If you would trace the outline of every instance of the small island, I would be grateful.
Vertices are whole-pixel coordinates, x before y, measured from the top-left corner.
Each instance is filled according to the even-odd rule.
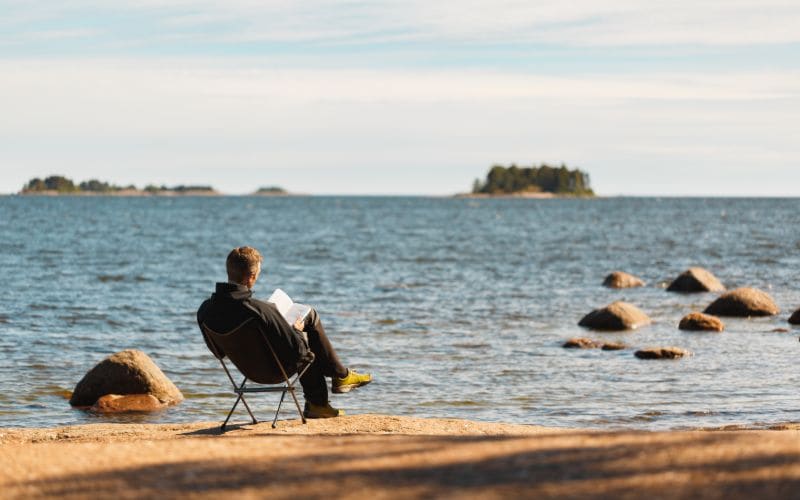
[[[290,194],[283,188],[276,186],[270,186],[266,187],[262,187],[252,194],[259,196],[289,196]]]
[[[52,175],[43,179],[35,178],[29,181],[22,189],[19,194],[26,195],[105,195],[128,196],[141,196],[154,195],[159,196],[192,195],[196,196],[200,195],[207,196],[220,194],[210,186],[181,185],[170,187],[163,185],[159,186],[151,184],[140,190],[135,185],[121,186],[111,184],[94,179],[77,183],[62,175]]]
[[[461,196],[476,197],[534,197],[538,198],[559,197],[593,197],[594,193],[590,186],[589,174],[578,169],[569,169],[564,163],[559,167],[553,167],[543,163],[538,167],[520,167],[513,164],[508,167],[497,165],[492,166],[488,173],[485,182],[475,178],[471,194]]]

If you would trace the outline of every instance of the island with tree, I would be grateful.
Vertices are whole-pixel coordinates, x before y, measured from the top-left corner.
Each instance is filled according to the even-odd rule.
[[[260,187],[256,192],[252,193],[257,196],[288,196],[291,194],[283,188],[278,186],[268,186],[266,187]]]
[[[20,194],[27,195],[114,195],[123,196],[156,195],[163,196],[186,195],[219,195],[217,191],[210,186],[181,185],[169,187],[165,185],[158,186],[151,184],[140,190],[135,185],[121,186],[104,182],[94,179],[77,183],[67,177],[59,175],[52,175],[43,179],[39,178],[32,179],[21,189]]]
[[[492,166],[487,175],[485,180],[475,179],[473,186],[472,193],[465,196],[479,197],[484,196],[533,197],[591,197],[595,195],[591,188],[589,174],[578,169],[569,169],[565,164],[555,167],[545,164],[529,167],[520,167],[512,163],[509,167],[498,165]]]

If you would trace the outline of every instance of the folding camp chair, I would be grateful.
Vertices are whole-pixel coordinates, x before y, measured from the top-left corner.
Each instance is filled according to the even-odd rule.
[[[251,317],[229,332],[224,333],[216,332],[203,323],[200,328],[208,340],[209,347],[220,362],[233,387],[233,392],[238,395],[236,401],[221,426],[223,432],[240,400],[251,416],[253,424],[258,423],[245,398],[245,394],[268,392],[282,392],[281,397],[271,427],[276,428],[277,418],[286,393],[290,393],[302,421],[304,425],[306,421],[296,396],[296,383],[313,362],[313,352],[309,361],[298,368],[296,375],[291,379],[258,321]],[[230,360],[244,377],[241,384],[237,384],[224,361],[225,356]],[[249,381],[262,385],[257,387],[246,387]]]

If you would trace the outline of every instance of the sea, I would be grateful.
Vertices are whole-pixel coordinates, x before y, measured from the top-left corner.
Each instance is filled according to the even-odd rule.
[[[800,305],[800,238],[797,227],[800,199],[692,198],[462,199],[443,197],[40,197],[0,196],[0,274],[5,288],[0,305],[0,427],[42,427],[107,422],[171,423],[223,420],[233,401],[227,377],[202,340],[195,318],[197,308],[225,278],[225,255],[235,246],[254,245],[265,257],[262,275],[253,292],[262,299],[281,287],[296,301],[315,306],[345,365],[374,374],[374,383],[347,394],[330,396],[332,404],[351,414],[373,413],[421,417],[443,417],[573,428],[662,430],[743,425],[761,428],[800,420],[800,330],[786,321]],[[185,395],[183,403],[154,413],[107,416],[69,407],[69,393],[88,370],[111,353],[133,348],[146,352]],[[748,286],[767,291],[782,309],[780,315],[763,318],[726,318],[723,333],[683,333],[676,326],[683,315],[704,309],[718,294],[675,294],[664,290],[670,281],[690,266],[705,266],[729,288]],[[628,333],[592,332],[577,325],[585,314],[619,299],[633,303],[653,318],[653,324]],[[625,343],[630,348],[618,351],[564,349],[562,343],[578,336]],[[637,360],[636,349],[667,346],[685,348],[694,354],[678,360]],[[603,278],[616,269],[644,278],[646,287],[621,290],[603,288]],[[261,420],[269,419],[278,400],[274,395],[255,395],[249,401]],[[293,406],[285,404],[280,418],[297,418]],[[247,414],[240,407],[233,421],[247,422]]]

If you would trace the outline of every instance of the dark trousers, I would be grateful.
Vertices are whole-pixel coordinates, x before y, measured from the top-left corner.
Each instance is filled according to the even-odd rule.
[[[306,319],[303,330],[307,335],[309,346],[315,356],[315,360],[300,379],[305,399],[313,404],[324,405],[328,403],[328,391],[325,377],[333,377],[344,378],[348,372],[347,368],[343,366],[336,352],[328,338],[316,310],[312,308]]]

